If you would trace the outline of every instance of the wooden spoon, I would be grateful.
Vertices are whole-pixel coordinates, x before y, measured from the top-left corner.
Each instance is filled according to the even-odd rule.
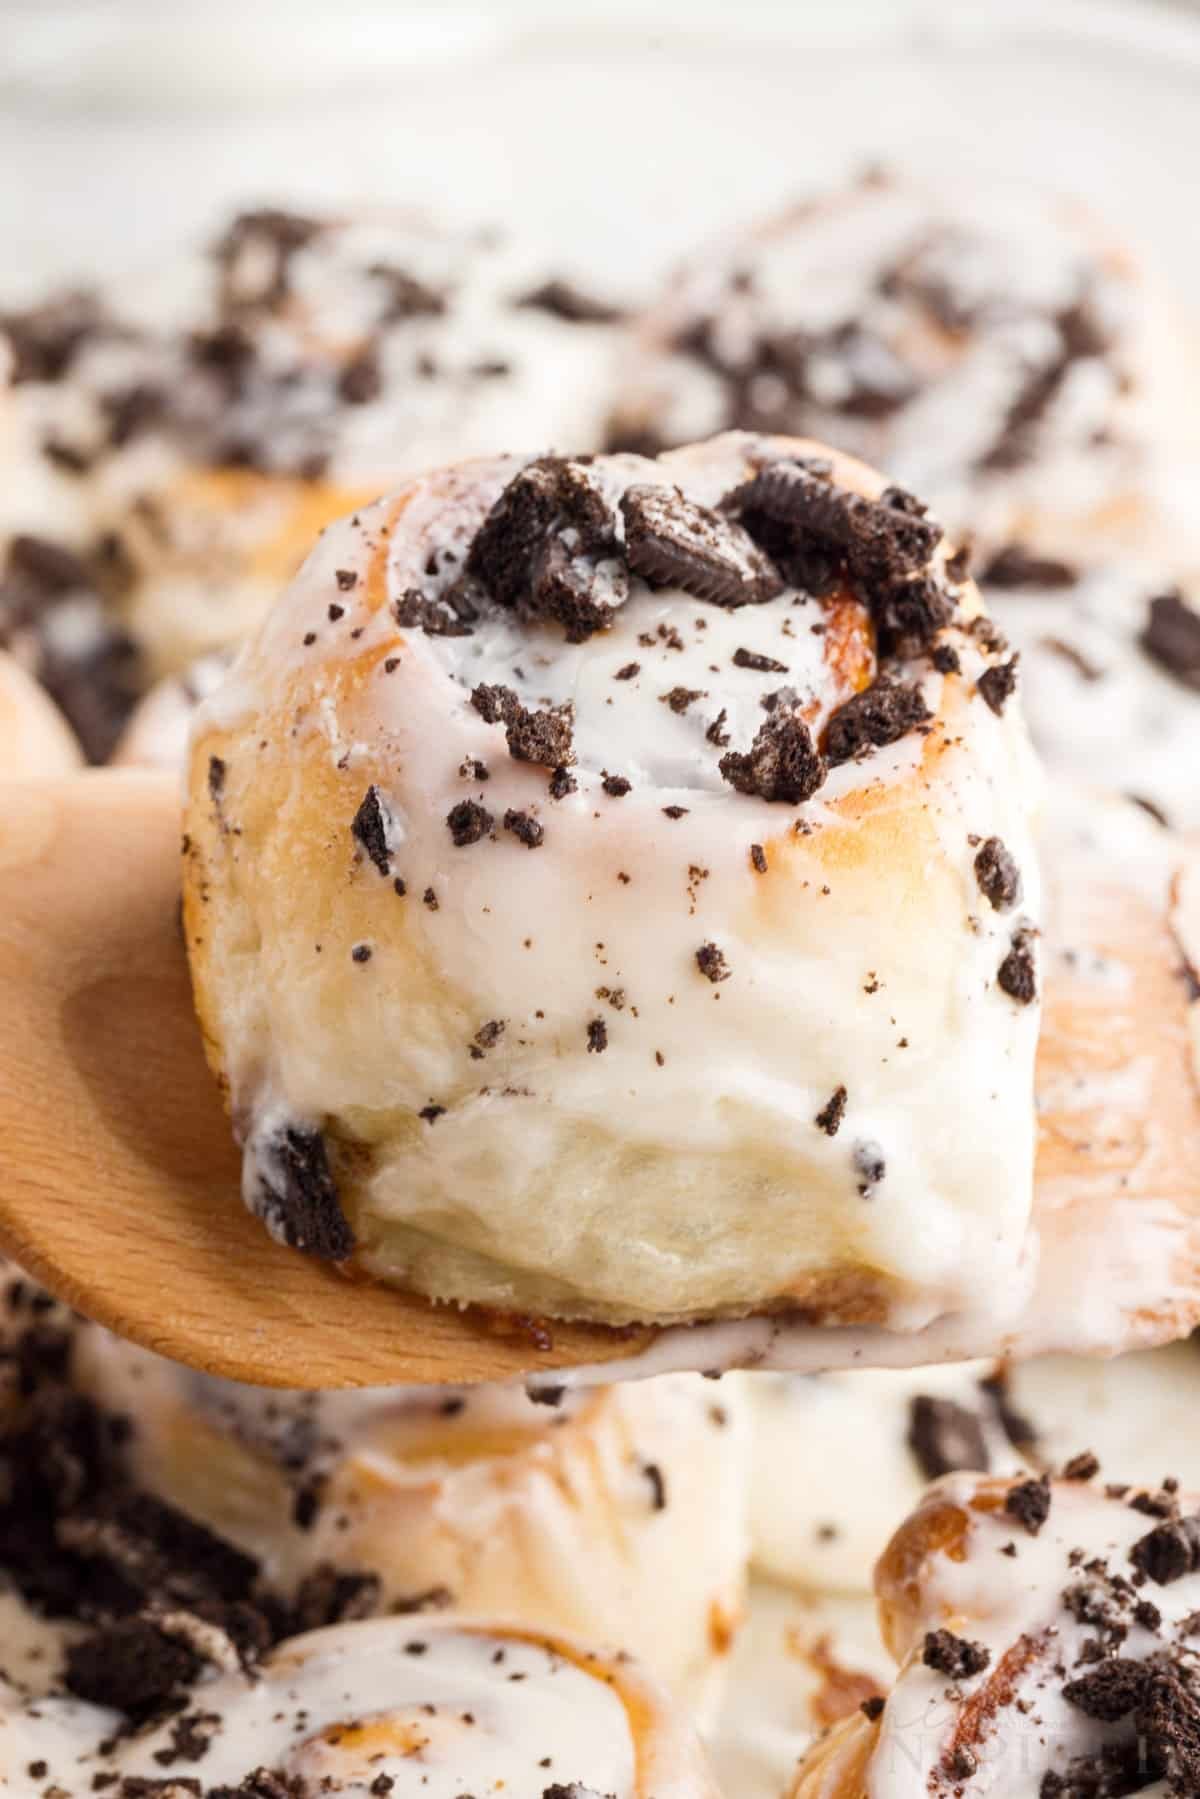
[[[200,1047],[179,924],[178,779],[139,771],[103,771],[0,788],[0,1248],[75,1308],[144,1346],[216,1374],[265,1385],[308,1387],[489,1380],[632,1358],[637,1368],[711,1365],[709,1329],[633,1330],[489,1318],[356,1281],[273,1242],[240,1202],[238,1153]],[[1045,964],[1052,976],[1039,1077],[1045,1094],[1037,1208],[1059,1284],[1087,1262],[1075,1285],[1092,1295],[1111,1285],[1117,1313],[1104,1349],[1182,1333],[1200,1316],[1199,1224],[1200,1112],[1191,1057],[1189,998],[1161,884],[1143,889],[1123,864],[1098,881],[1099,853],[1077,861],[1089,902]],[[876,1333],[841,1332],[796,1325],[809,1364],[931,1359],[929,1344]],[[1072,1294],[1049,1320],[1043,1292],[1031,1347],[1069,1347]],[[1142,1205],[1162,1251],[1130,1269],[1127,1227]],[[1121,1072],[1136,1065],[1138,1077],[1121,1101]]]

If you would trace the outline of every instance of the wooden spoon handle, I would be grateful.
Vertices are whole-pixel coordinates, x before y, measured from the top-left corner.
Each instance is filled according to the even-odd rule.
[[[239,1158],[200,1044],[179,925],[179,790],[176,776],[97,769],[71,779],[0,788],[0,1248],[79,1310],[149,1348],[223,1376],[269,1385],[310,1387],[509,1378],[527,1369],[601,1361],[643,1345],[653,1336],[555,1324],[544,1339],[515,1320],[504,1325],[346,1278],[272,1242],[241,1204]]]

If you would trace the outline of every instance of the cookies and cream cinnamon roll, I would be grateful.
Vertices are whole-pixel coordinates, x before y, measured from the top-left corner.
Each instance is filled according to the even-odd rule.
[[[794,1799],[931,1794],[1041,1795],[1045,1799],[1104,1794],[1184,1795],[1200,1784],[1200,1671],[1194,1637],[1200,1594],[1200,1520],[1195,1501],[1170,1478],[1159,1488],[1105,1486],[1093,1454],[1070,1461],[1060,1477],[1007,1481],[957,1474],[938,1483],[895,1536],[878,1566],[876,1584],[885,1641],[900,1666],[891,1692],[816,1748],[790,1789]]]
[[[732,427],[819,437],[879,465],[927,498],[954,533],[969,533],[993,548],[1012,540],[1081,553],[1147,541],[1170,499],[1174,455],[1197,440],[1188,402],[1198,370],[1171,300],[1137,258],[1076,205],[997,183],[926,183],[884,171],[794,206],[693,257],[641,322],[641,355],[629,358],[611,436],[617,444],[668,446]]]
[[[283,1241],[438,1298],[624,1323],[801,1307],[813,1318],[916,1325],[1011,1282],[1020,1263],[1031,1195],[1032,1067],[1038,1020],[1038,876],[1029,827],[1035,787],[1014,689],[1018,675],[921,503],[859,465],[800,441],[733,435],[662,458],[502,459],[434,473],[331,530],[196,720],[185,858],[186,929],[205,1040],[244,1148],[245,1200]]]
[[[82,766],[81,750],[66,720],[40,684],[11,656],[0,650],[0,762],[5,778],[67,774]]]
[[[151,680],[246,635],[294,571],[322,525],[425,466],[522,442],[595,446],[602,434],[615,341],[613,306],[545,275],[526,250],[495,233],[437,228],[424,218],[392,211],[320,217],[262,208],[236,216],[207,255],[187,256],[161,274],[0,314],[0,630],[68,705],[94,760],[107,757],[137,693]],[[40,551],[32,573],[21,543]]]
[[[186,1687],[188,1710],[131,1732],[121,1730],[122,1711],[69,1698],[42,1698],[36,1705],[0,1708],[0,1784],[17,1799],[113,1788],[118,1794],[303,1795],[329,1792],[445,1799],[501,1791],[564,1799],[600,1792],[615,1799],[716,1799],[717,1786],[690,1726],[632,1661],[559,1637],[500,1623],[447,1620],[380,1619],[343,1625],[286,1641],[261,1662],[248,1667],[231,1640],[182,1614],[165,1614],[157,1629],[178,1660],[206,1655],[214,1672]],[[115,1662],[101,1685],[116,1688],[137,1675]]]
[[[354,1394],[270,1393],[199,1375],[90,1329],[75,1344],[75,1381],[131,1424],[126,1459],[137,1482],[256,1557],[272,1584],[291,1594],[320,1567],[370,1570],[386,1606],[448,1608],[460,1614],[498,1615],[633,1653],[693,1706],[709,1712],[718,1696],[742,1616],[747,1558],[746,1445],[740,1400],[690,1375],[563,1395],[558,1405],[534,1404],[520,1388],[402,1389]]]

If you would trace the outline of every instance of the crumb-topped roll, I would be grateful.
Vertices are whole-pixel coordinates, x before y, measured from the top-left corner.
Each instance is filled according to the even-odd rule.
[[[1082,206],[1014,183],[917,179],[877,169],[845,188],[808,198],[692,256],[639,325],[640,353],[628,358],[611,438],[617,443],[666,447],[734,427],[820,437],[880,465],[922,494],[955,533],[970,533],[992,548],[1013,540],[1095,556],[1119,544],[1152,543],[1156,527],[1179,508],[1177,453],[1197,446],[1191,399],[1200,370],[1190,326],[1159,279]]]
[[[186,1691],[187,1709],[147,1728],[123,1731],[121,1711],[65,1698],[44,1698],[27,1707],[0,1705],[0,1784],[17,1799],[112,1789],[123,1799],[203,1793],[214,1799],[298,1799],[325,1793],[443,1799],[498,1792],[566,1799],[601,1793],[612,1799],[717,1799],[717,1786],[690,1725],[630,1659],[605,1654],[577,1642],[497,1623],[443,1620],[380,1619],[330,1628],[287,1641],[256,1666],[217,1628],[182,1614],[160,1620],[167,1655],[209,1665]],[[137,1679],[136,1669],[113,1658],[108,1684]]]
[[[322,525],[423,467],[524,442],[598,444],[611,388],[615,308],[546,273],[527,248],[495,231],[442,228],[422,216],[385,210],[319,215],[265,208],[236,215],[212,246],[134,281],[63,295],[0,316],[0,646],[11,643],[68,710],[93,760],[106,758],[141,687],[206,651],[242,640],[299,564]]]
[[[688,1375],[561,1395],[556,1405],[534,1403],[521,1388],[401,1389],[348,1394],[267,1392],[196,1374],[88,1327],[73,1344],[76,1383],[131,1423],[125,1459],[138,1482],[257,1558],[276,1587],[292,1595],[321,1567],[371,1571],[385,1607],[430,1607],[470,1615],[500,1616],[629,1652],[696,1709],[709,1712],[718,1697],[742,1615],[748,1552],[746,1441],[741,1398]]]
[[[908,1794],[1073,1799],[1140,1793],[1160,1799],[1194,1793],[1200,1783],[1200,1674],[1194,1642],[1200,1591],[1200,1514],[1172,1479],[1158,1489],[1100,1485],[1095,1456],[1084,1453],[1069,1462],[1062,1478],[1031,1477],[1009,1482],[956,1474],[939,1483],[896,1535],[879,1564],[876,1581],[885,1640],[901,1666],[891,1693],[826,1741],[802,1765],[792,1792],[796,1799],[907,1799]]]
[[[908,1328],[983,1295],[1011,1297],[1031,1201],[1038,883],[1029,825],[1034,783],[1014,692],[1018,672],[920,502],[858,464],[798,441],[733,435],[662,458],[507,459],[444,470],[331,530],[196,722],[185,855],[185,923],[200,1017],[245,1153],[245,1200],[283,1241],[439,1298],[625,1323],[801,1307],[818,1320],[883,1320]]]

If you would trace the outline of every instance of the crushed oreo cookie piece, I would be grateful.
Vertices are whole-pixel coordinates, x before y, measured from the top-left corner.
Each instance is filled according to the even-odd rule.
[[[618,798],[625,797],[632,789],[632,782],[626,777],[605,772],[601,784],[604,792],[611,797]]]
[[[542,311],[566,323],[593,324],[616,324],[626,315],[620,307],[588,294],[572,282],[562,278],[551,278],[520,297],[515,303],[520,308]]]
[[[390,852],[388,844],[388,814],[378,786],[372,784],[367,790],[351,824],[351,833],[381,875],[386,876],[390,873]]]
[[[454,599],[462,590],[457,583],[437,600],[428,599],[418,588],[410,588],[393,604],[393,615],[398,625],[407,629],[419,629],[429,636],[464,637],[473,635],[473,625],[478,616],[478,609],[466,601],[455,606]]]
[[[948,1473],[964,1470],[988,1472],[990,1460],[981,1420],[978,1414],[949,1399],[917,1394],[911,1399],[906,1443],[926,1480],[933,1481]]]
[[[661,702],[669,706],[672,712],[680,716],[684,715],[695,701],[707,697],[704,691],[689,689],[682,686],[676,686],[659,696]]]
[[[845,1116],[848,1097],[847,1087],[839,1084],[826,1104],[815,1116],[814,1122],[820,1130],[830,1137],[836,1136]]]
[[[1167,1585],[1200,1569],[1200,1513],[1162,1523],[1135,1542],[1129,1552],[1129,1559],[1138,1570],[1157,1585]]]
[[[932,716],[917,685],[881,674],[871,686],[854,695],[830,716],[823,735],[823,750],[829,765],[836,766],[898,741],[911,731],[930,722]]]
[[[253,1180],[250,1190],[250,1206],[280,1241],[323,1260],[344,1261],[353,1253],[356,1239],[343,1211],[330,1166],[325,1140],[320,1130],[291,1124],[251,1143],[248,1151],[253,1157]]]
[[[1048,1477],[1044,1475],[1018,1482],[1009,1488],[1005,1496],[1004,1511],[1014,1518],[1030,1536],[1037,1536],[1049,1515],[1051,1507],[1051,1490]]]
[[[1020,1005],[1030,1005],[1037,997],[1036,957],[1034,947],[1036,933],[1028,927],[1022,926],[1013,933],[1008,951],[997,970],[997,982],[1002,991]]]
[[[455,847],[470,847],[492,833],[495,821],[492,814],[478,802],[468,799],[456,803],[447,814],[445,821]]]
[[[1015,860],[999,837],[993,836],[985,840],[974,858],[974,867],[978,886],[995,911],[1008,911],[1020,901],[1022,893],[1021,875]]]
[[[1004,546],[993,555],[979,577],[981,584],[1005,590],[1028,588],[1059,590],[1072,588],[1078,579],[1078,571],[1066,562],[1037,554],[1019,543],[1014,542]]]
[[[922,1658],[924,1665],[956,1682],[971,1678],[984,1671],[990,1664],[991,1652],[985,1645],[958,1636],[945,1628],[926,1632],[923,1645]]]
[[[1175,590],[1155,597],[1149,601],[1147,620],[1139,640],[1145,653],[1177,681],[1193,690],[1200,691],[1200,614],[1188,605],[1179,591]]]
[[[734,652],[732,660],[734,666],[755,672],[772,673],[788,673],[787,665],[765,654],[752,651],[744,647],[738,647]]]
[[[796,804],[811,798],[826,779],[827,765],[817,748],[808,725],[796,714],[776,710],[759,728],[748,752],[729,751],[721,757],[719,766],[722,777],[740,793],[769,801]]]
[[[474,538],[467,559],[467,573],[478,581],[497,603],[530,618],[552,618],[563,624],[568,642],[578,643],[611,625],[616,609],[628,594],[628,578],[608,506],[582,465],[555,456],[531,461],[504,489]]]
[[[977,684],[978,692],[993,713],[998,716],[1002,715],[1008,700],[1015,691],[1018,683],[1019,654],[1014,654],[1007,662],[991,666],[980,676]]]
[[[588,1022],[587,1031],[587,1053],[602,1053],[608,1046],[608,1028],[606,1022],[601,1018],[596,1018]]]
[[[740,524],[687,498],[678,488],[647,486],[630,486],[619,501],[625,528],[625,550],[630,569],[654,586],[679,588],[701,600],[727,608],[760,604],[780,594],[784,585],[774,565]]]
[[[528,812],[509,807],[504,814],[503,823],[505,829],[517,837],[520,842],[530,849],[543,845],[545,834],[544,827]]]
[[[713,942],[705,942],[695,953],[696,964],[702,974],[714,985],[729,979],[731,974],[723,950]]]
[[[572,716],[569,707],[547,708],[532,711],[523,706],[512,689],[502,685],[479,684],[471,693],[471,704],[487,723],[504,723],[509,751],[513,758],[558,770],[571,764],[575,758],[572,737]]]

